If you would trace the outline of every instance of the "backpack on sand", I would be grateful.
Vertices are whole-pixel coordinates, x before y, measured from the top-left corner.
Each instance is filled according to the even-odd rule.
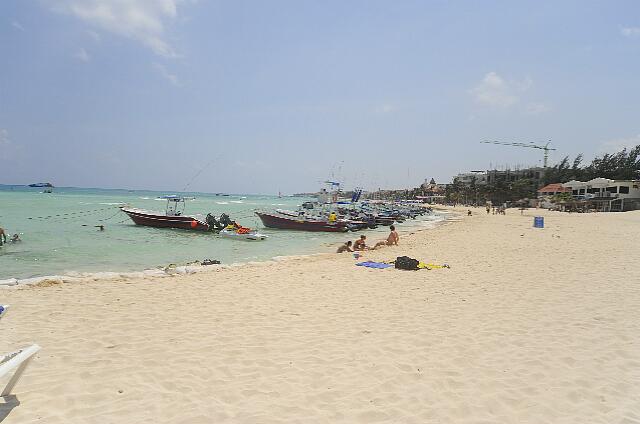
[[[405,256],[401,256],[396,258],[395,265],[395,269],[410,270],[418,270],[419,261],[415,259]]]

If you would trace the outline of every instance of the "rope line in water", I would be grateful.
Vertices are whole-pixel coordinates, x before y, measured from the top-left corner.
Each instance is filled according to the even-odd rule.
[[[79,216],[94,214],[101,211],[110,210],[114,207],[110,205],[110,207],[81,211],[50,215],[46,216],[29,217],[25,218],[30,220],[35,219],[41,219],[45,220],[50,219],[64,219],[75,218]]]

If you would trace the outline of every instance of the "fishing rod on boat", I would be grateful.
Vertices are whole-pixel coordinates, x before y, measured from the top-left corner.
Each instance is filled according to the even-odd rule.
[[[186,190],[201,173],[210,166],[216,161],[220,159],[224,154],[225,153],[221,153],[221,154],[215,157],[211,160],[203,167],[198,171],[196,173],[183,188],[183,189],[180,191],[185,192]]]

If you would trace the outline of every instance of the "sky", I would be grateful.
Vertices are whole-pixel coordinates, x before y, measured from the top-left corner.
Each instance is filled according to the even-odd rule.
[[[340,179],[347,188],[360,186],[366,189],[415,187],[428,178],[447,183],[459,172],[497,167],[542,165],[542,151],[479,143],[485,141],[552,143],[551,163],[583,152],[587,158],[640,143],[640,1],[474,1],[278,0],[267,1],[163,0],[3,0],[0,6],[0,184],[23,184],[45,181],[64,186],[268,194],[316,191],[327,178]]]

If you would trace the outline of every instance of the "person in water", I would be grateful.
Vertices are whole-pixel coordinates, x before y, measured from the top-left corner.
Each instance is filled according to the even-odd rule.
[[[5,230],[1,227],[0,228],[0,246],[1,246],[7,242],[7,238]]]
[[[366,236],[361,234],[360,239],[356,240],[354,244],[353,249],[357,251],[367,250],[368,248],[366,245]]]
[[[390,233],[386,240],[379,241],[374,247],[374,249],[375,249],[382,246],[387,246],[398,245],[399,237],[399,236],[395,229],[395,226],[391,225],[390,228]]]
[[[353,241],[348,241],[342,245],[337,249],[337,253],[349,252],[353,252],[353,250],[351,247],[353,243],[351,242]]]
[[[10,242],[11,241],[13,243],[20,242],[21,240],[19,234],[15,233],[11,238]]]

